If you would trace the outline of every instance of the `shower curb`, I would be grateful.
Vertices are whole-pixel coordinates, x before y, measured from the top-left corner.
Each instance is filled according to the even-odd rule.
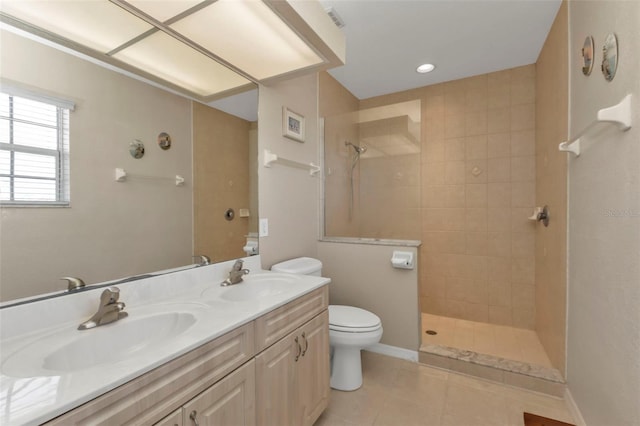
[[[477,377],[558,397],[563,397],[566,385],[561,373],[555,369],[533,364],[503,358],[491,355],[434,344],[424,344],[420,347],[419,356],[419,363],[458,372]]]

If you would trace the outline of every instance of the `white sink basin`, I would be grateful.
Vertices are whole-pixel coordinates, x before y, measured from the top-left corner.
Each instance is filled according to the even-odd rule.
[[[223,300],[231,302],[242,302],[258,300],[264,298],[281,294],[289,291],[296,286],[297,277],[286,274],[275,273],[251,274],[244,276],[243,282],[225,287],[219,288],[211,288],[202,293],[202,297],[209,297],[216,295]]]
[[[196,323],[197,318],[192,312],[161,312],[138,317],[131,313],[125,318],[113,323],[97,327],[91,330],[73,331],[66,329],[38,340],[20,349],[8,357],[1,367],[2,374],[15,377],[25,377],[57,375],[84,370],[106,364],[111,364],[130,358],[159,345],[167,345],[168,340],[179,335]]]

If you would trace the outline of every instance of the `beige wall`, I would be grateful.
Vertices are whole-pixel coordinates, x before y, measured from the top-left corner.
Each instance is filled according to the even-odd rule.
[[[193,101],[193,119],[194,231],[194,253],[207,255],[214,261],[226,260],[245,256],[243,249],[249,229],[249,217],[240,217],[240,209],[250,209],[250,172],[249,163],[251,123],[242,119]],[[225,219],[225,211],[231,207],[235,213],[234,219],[230,221]]]
[[[404,270],[392,268],[390,261],[394,250],[409,251],[417,254],[416,248],[356,244],[321,242],[318,245],[318,257],[323,263],[323,276],[331,277],[330,292],[330,303],[356,306],[371,311],[380,317],[384,330],[381,343],[416,351],[418,350],[420,336],[417,280],[418,269]]]
[[[571,1],[569,5],[570,69],[570,134],[575,135],[595,119],[598,109],[617,104],[625,95],[632,94],[632,129],[622,133],[614,125],[603,125],[581,140],[581,156],[569,158],[569,266],[567,376],[569,389],[588,425],[636,425],[640,416],[640,364],[639,360],[640,336],[640,59],[640,2]],[[606,82],[598,67],[605,35],[615,31],[619,42],[619,67],[613,82]],[[587,34],[594,35],[596,64],[590,77],[584,77],[581,71],[580,50]]]
[[[274,263],[299,256],[316,257],[319,220],[319,177],[311,177],[307,171],[278,164],[268,168],[263,166],[264,149],[268,149],[283,158],[304,163],[319,163],[317,122],[318,112],[318,74],[314,74],[259,88],[259,112],[260,122],[258,130],[259,163],[258,168],[260,217],[269,219],[269,236],[260,238],[260,250],[263,267],[270,268]],[[305,117],[306,139],[303,144],[282,136],[282,112],[283,105]]]
[[[416,89],[361,101],[360,109],[417,99],[422,100],[421,217],[421,232],[420,305],[424,312],[466,319],[531,328],[535,325],[534,287],[535,265],[535,225],[526,219],[532,212],[535,201],[535,65],[513,69]]]
[[[83,278],[88,284],[191,263],[192,237],[192,216],[191,117],[189,101],[80,59],[7,32],[1,31],[0,76],[33,89],[75,101],[76,109],[70,116],[70,138],[71,208],[2,208],[0,213],[0,299],[5,300],[64,289],[65,285],[58,277],[71,275]],[[131,179],[125,183],[114,182],[114,171],[116,167],[125,168],[129,173],[171,177],[179,174],[185,177],[187,185],[177,188],[172,180]],[[131,158],[128,144],[135,139],[143,140],[146,148],[145,156],[138,160]],[[174,144],[170,150],[164,152],[156,144],[157,135],[164,131],[171,135]]]
[[[548,205],[551,213],[551,218],[548,228],[538,224],[536,234],[536,278],[535,282],[536,296],[536,331],[553,365],[564,374],[566,361],[566,277],[567,189],[567,160],[566,155],[558,151],[558,141],[566,141],[568,128],[568,24],[567,3],[563,2],[536,64],[536,199],[539,206]]]

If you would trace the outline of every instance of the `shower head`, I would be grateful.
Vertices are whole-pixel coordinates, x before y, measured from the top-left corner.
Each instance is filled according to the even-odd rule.
[[[356,152],[356,153],[361,154],[365,153],[367,149],[368,148],[364,145],[361,146],[357,145],[354,144],[348,141],[345,141],[345,146],[352,146]]]

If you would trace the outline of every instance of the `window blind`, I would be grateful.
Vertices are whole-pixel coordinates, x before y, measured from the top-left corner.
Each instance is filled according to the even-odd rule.
[[[69,109],[58,102],[52,104],[50,99],[37,100],[34,96],[22,97],[7,93],[0,93],[0,203],[4,205],[67,205],[69,201]]]

